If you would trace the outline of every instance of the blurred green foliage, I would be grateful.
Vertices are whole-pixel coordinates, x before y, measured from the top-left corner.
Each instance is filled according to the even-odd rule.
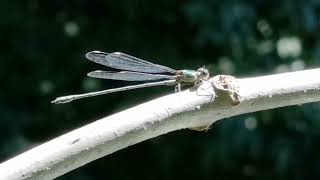
[[[36,145],[102,117],[122,110],[153,98],[172,92],[172,88],[148,88],[93,98],[64,105],[53,105],[49,102],[58,96],[121,86],[125,82],[93,80],[85,77],[86,72],[105,68],[85,60],[84,54],[94,49],[108,52],[119,51],[175,68],[197,68],[206,64],[212,74],[224,73],[243,77],[297,70],[320,66],[320,45],[319,26],[320,0],[283,0],[279,1],[257,0],[226,0],[222,1],[206,0],[173,0],[152,1],[80,0],[76,1],[54,0],[47,1],[33,0],[21,1],[13,0],[1,2],[0,11],[1,46],[0,61],[0,125],[1,130],[0,157],[3,161]],[[318,103],[282,108],[234,117],[214,124],[211,130],[207,133],[184,130],[158,137],[120,151],[84,166],[57,179],[59,179],[190,179],[320,179],[320,144],[318,140],[320,132],[320,107]]]

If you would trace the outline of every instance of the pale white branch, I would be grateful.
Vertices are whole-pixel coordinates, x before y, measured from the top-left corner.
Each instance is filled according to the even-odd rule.
[[[96,121],[81,128],[75,130],[43,144],[0,164],[0,179],[52,179],[99,158],[142,141],[173,131],[186,128],[197,129],[205,129],[217,120],[241,114],[279,107],[318,101],[320,100],[320,69],[314,69],[297,72],[251,78],[236,79],[230,76],[226,76],[222,75],[213,77],[207,82],[203,82],[201,86],[192,88],[182,92],[165,96],[137,106]]]

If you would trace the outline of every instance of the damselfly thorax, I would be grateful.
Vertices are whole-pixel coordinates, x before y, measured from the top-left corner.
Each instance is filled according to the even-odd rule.
[[[203,67],[196,70],[178,70],[176,74],[178,81],[183,82],[181,83],[186,83],[197,84],[197,82],[203,80],[207,80],[209,78],[209,74],[208,70]]]

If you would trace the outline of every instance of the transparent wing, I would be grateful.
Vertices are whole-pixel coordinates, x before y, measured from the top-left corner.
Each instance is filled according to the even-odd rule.
[[[175,76],[166,75],[156,74],[152,74],[136,72],[124,71],[117,72],[111,71],[103,71],[97,70],[99,71],[93,71],[87,74],[90,77],[105,79],[121,80],[128,81],[148,81],[166,79],[175,79]]]
[[[108,53],[103,52],[99,51],[92,51],[86,54],[86,58],[92,61],[112,68],[131,71],[149,73],[170,73],[175,74],[176,72],[177,71],[168,67],[152,63],[126,54],[120,52]]]

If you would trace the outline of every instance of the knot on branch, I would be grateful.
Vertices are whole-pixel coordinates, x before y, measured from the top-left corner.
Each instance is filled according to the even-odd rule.
[[[218,75],[211,78],[211,82],[213,83],[215,90],[217,99],[216,100],[219,104],[236,106],[236,105],[240,104],[239,87],[236,78],[232,76],[226,75]]]

